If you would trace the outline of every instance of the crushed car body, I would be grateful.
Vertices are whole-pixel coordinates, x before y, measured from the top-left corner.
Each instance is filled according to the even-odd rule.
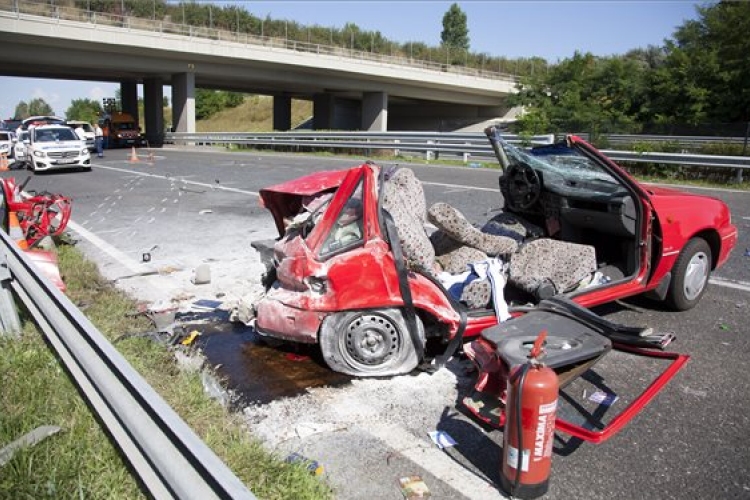
[[[466,404],[479,417],[502,426],[501,418],[488,418],[483,395],[503,405],[505,377],[542,324],[532,318],[543,316],[552,340],[567,347],[558,353],[556,370],[573,380],[613,349],[670,360],[670,365],[628,414],[631,418],[687,362],[687,356],[662,352],[674,337],[608,322],[585,308],[644,293],[680,311],[696,306],[705,291],[711,271],[725,263],[738,238],[727,207],[721,200],[639,183],[621,168],[579,137],[569,136],[561,143],[526,150],[507,143],[493,127],[485,131],[503,169],[498,183],[504,202],[503,211],[481,225],[471,225],[459,211],[444,202],[427,207],[421,184],[409,168],[385,168],[368,162],[347,170],[315,173],[261,190],[261,203],[272,212],[280,236],[277,240],[254,242],[268,268],[265,295],[254,305],[254,325],[260,334],[290,341],[318,344],[330,369],[355,376],[389,376],[408,372],[427,360],[428,346],[439,346],[434,361],[441,365],[460,345],[479,368],[475,397]],[[599,442],[604,437],[571,428],[581,438]],[[429,233],[427,223],[438,229]]]

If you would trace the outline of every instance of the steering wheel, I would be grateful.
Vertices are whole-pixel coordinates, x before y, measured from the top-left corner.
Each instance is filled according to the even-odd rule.
[[[505,175],[508,196],[506,202],[511,209],[518,210],[527,210],[537,203],[541,195],[541,180],[536,170],[524,163],[513,163],[507,169]]]

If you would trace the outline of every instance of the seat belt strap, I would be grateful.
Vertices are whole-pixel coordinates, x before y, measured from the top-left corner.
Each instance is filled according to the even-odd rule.
[[[391,248],[393,254],[398,277],[400,292],[404,302],[404,310],[407,327],[419,361],[421,362],[424,357],[424,346],[422,340],[419,335],[416,319],[416,313],[408,280],[408,271],[407,271],[399,237],[391,214],[385,210],[383,211],[385,226]]]

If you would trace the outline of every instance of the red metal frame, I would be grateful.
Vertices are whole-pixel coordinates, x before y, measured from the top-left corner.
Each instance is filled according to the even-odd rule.
[[[601,431],[592,431],[559,418],[556,421],[556,430],[595,444],[599,444],[607,440],[616,434],[647,406],[650,402],[685,365],[691,356],[684,354],[655,351],[634,347],[615,344],[616,350],[627,351],[636,355],[648,357],[674,360],[636,399],[614,418]]]
[[[7,178],[2,180],[7,210],[17,214],[20,226],[23,231],[29,247],[34,247],[42,239],[47,236],[58,236],[62,234],[70,219],[72,208],[72,202],[70,198],[59,194],[45,193],[21,195],[21,187],[16,185],[15,178]]]

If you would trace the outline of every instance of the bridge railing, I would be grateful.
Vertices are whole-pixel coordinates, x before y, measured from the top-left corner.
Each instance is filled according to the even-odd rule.
[[[473,68],[436,61],[358,50],[350,47],[310,43],[286,38],[262,36],[240,31],[233,31],[202,26],[196,26],[168,21],[104,13],[58,4],[44,0],[0,0],[0,13],[4,11],[18,17],[23,15],[42,16],[57,22],[64,21],[84,22],[99,26],[107,26],[130,30],[146,31],[162,36],[173,35],[216,40],[223,42],[310,53],[328,56],[402,66],[432,71],[444,72],[471,77],[518,81],[518,77],[508,73],[481,68]]]

